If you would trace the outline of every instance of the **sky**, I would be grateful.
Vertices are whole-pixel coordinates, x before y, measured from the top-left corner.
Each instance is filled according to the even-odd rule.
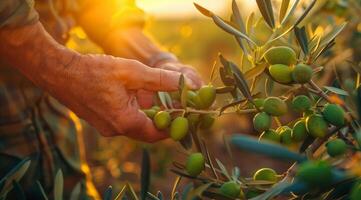
[[[189,17],[195,17],[193,16],[199,17],[201,16],[192,3],[195,2],[212,11],[218,14],[222,14],[226,10],[231,7],[231,0],[137,0],[138,6],[145,10],[149,14],[158,17],[176,18]],[[238,0],[240,6],[242,1],[244,7],[248,9],[255,6],[256,4],[254,0]]]

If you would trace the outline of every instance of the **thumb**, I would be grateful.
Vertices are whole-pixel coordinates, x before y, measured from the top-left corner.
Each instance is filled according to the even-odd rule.
[[[149,68],[146,70],[145,77],[143,87],[143,89],[151,91],[174,91],[178,89],[179,85],[179,81],[181,74],[180,72],[173,71],[161,69],[159,68]],[[193,83],[191,79],[185,77],[184,76],[186,85],[192,89],[196,89],[197,85]]]

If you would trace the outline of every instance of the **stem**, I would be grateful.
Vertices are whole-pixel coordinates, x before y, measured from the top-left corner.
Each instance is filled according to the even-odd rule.
[[[207,114],[214,114],[218,115],[223,114],[243,114],[256,113],[257,111],[257,109],[247,109],[236,111],[224,112],[220,113],[222,112],[215,110],[203,110],[187,109],[188,110],[182,109],[166,109],[167,112],[185,112],[190,113]]]
[[[314,153],[322,144],[328,140],[331,136],[337,132],[342,128],[344,127],[334,127],[332,128],[331,128],[330,132],[324,137],[323,138],[319,138],[313,142],[309,148],[310,152]]]

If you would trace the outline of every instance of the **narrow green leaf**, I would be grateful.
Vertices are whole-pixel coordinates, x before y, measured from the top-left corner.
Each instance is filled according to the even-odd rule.
[[[256,0],[258,7],[262,15],[262,16],[265,20],[269,27],[273,29],[275,26],[275,22],[274,18],[273,9],[272,5],[271,0]]]
[[[124,185],[121,190],[118,194],[119,195],[115,195],[117,196],[113,199],[115,200],[119,200],[121,197],[122,199],[125,194],[127,190],[127,186],[125,185]]]
[[[280,24],[281,24],[284,18],[285,17],[289,6],[290,0],[282,0],[280,11],[279,16],[279,20]]]
[[[344,96],[348,96],[349,95],[348,92],[342,89],[334,87],[328,86],[324,86],[325,89],[333,93]]]
[[[186,108],[187,106],[188,90],[188,88],[186,84],[185,85],[184,75],[182,74],[180,78],[179,89],[180,87],[180,95],[181,93],[180,97],[182,108]]]
[[[189,193],[193,190],[194,186],[193,182],[189,183],[184,187],[184,188],[182,192],[181,198],[182,200],[186,200],[187,197]]]
[[[306,157],[297,153],[292,152],[290,151],[286,148],[276,144],[269,142],[258,141],[258,139],[253,138],[249,136],[239,134],[237,135],[232,136],[231,140],[232,144],[233,144],[240,149],[254,153],[256,153],[266,155],[270,157],[288,161],[291,161],[302,162],[306,160]]]
[[[263,63],[259,64],[252,68],[246,72],[244,74],[244,78],[245,76],[247,80],[251,80],[255,78],[263,73],[267,66],[267,64],[266,63]]]
[[[308,14],[312,9],[317,1],[318,0],[313,0],[310,4],[305,10],[303,14],[298,18],[294,25],[296,27],[299,23],[303,22],[302,21]]]
[[[111,200],[113,193],[113,191],[112,186],[108,186],[108,187],[104,193],[103,198],[103,200]]]
[[[56,177],[55,175],[54,186],[54,200],[62,200],[63,198],[63,189],[64,183],[62,170],[60,168],[57,172]]]
[[[160,191],[157,192],[157,197],[159,200],[163,200],[164,198],[164,196],[162,192]]]
[[[245,33],[246,30],[245,27],[242,17],[239,11],[239,8],[236,2],[236,0],[232,0],[232,13],[234,17],[235,18],[233,18],[236,23],[239,27],[241,32]]]
[[[164,92],[160,91],[158,92],[158,96],[162,104],[166,109],[171,108],[173,108],[173,104],[172,99],[168,92]]]
[[[36,183],[37,187],[38,188],[40,192],[42,197],[43,197],[44,200],[48,200],[48,198],[46,194],[44,189],[39,181],[37,179]],[[78,200],[76,199],[71,199],[74,200]]]
[[[225,31],[237,37],[239,37],[244,39],[256,46],[258,45],[250,38],[246,35],[236,29],[227,23],[222,19],[219,17],[215,15],[213,15],[212,18],[216,25]]]
[[[175,194],[177,190],[177,188],[180,182],[182,177],[181,176],[177,176],[177,177],[173,185],[172,191],[171,194],[171,200],[173,200],[175,196]]]
[[[132,200],[138,200],[138,198],[135,192],[133,187],[132,186],[128,181],[126,184],[127,189],[126,192],[126,193],[128,197]]]
[[[238,168],[237,166],[233,168],[232,171],[232,178],[235,182],[236,181],[240,178],[241,174],[240,176],[240,171],[239,166]]]
[[[218,179],[217,180],[219,179],[216,171],[213,164],[212,158],[207,147],[207,145],[206,145],[204,140],[202,140],[202,143],[204,147],[207,160],[208,163],[210,168],[211,168],[214,178]]]
[[[238,99],[240,100],[235,100],[232,102],[228,104],[223,106],[222,108],[221,106],[220,113],[221,114],[227,109],[230,107],[232,107],[240,104],[247,101],[247,99]]]
[[[284,25],[294,13],[300,0],[295,0],[292,5],[289,11],[285,17],[283,19],[281,23],[281,25]]]
[[[146,199],[147,193],[149,189],[150,181],[150,157],[149,152],[145,149],[143,149],[142,165],[141,170],[141,199],[144,200]]]
[[[252,32],[253,28],[254,21],[255,15],[255,13],[253,12],[247,17],[246,24],[246,33],[249,34]]]
[[[26,197],[24,191],[18,182],[14,180],[12,184],[14,189],[14,193],[16,197],[17,200],[26,200]]]
[[[220,87],[216,88],[216,93],[219,94],[229,93],[235,90],[236,89],[232,86],[223,86],[225,87]]]
[[[148,199],[153,200],[163,200],[157,196],[153,195],[152,193],[148,192],[147,195],[147,199],[150,200]],[[157,195],[158,195],[160,191],[158,191]],[[161,192],[160,194],[162,195]]]
[[[341,24],[334,27],[332,31],[331,31],[327,34],[321,39],[320,46],[323,47],[330,43],[333,40],[341,33],[346,26],[348,24],[345,22]]]
[[[207,9],[203,7],[196,3],[194,3],[195,6],[197,10],[203,14],[204,15],[208,17],[212,17],[213,13]]]
[[[224,67],[221,67],[219,70],[220,76],[222,81],[224,85],[229,86],[233,86],[235,82],[233,78],[234,77],[229,76],[226,71]]]
[[[73,189],[70,196],[70,200],[79,200],[81,192],[81,182],[78,182],[74,188]]]
[[[21,161],[4,176],[1,180],[1,182],[5,182],[3,187],[0,193],[2,195],[6,195],[12,188],[13,187],[12,182],[15,181],[21,181],[19,180],[23,177],[30,166],[31,162],[30,159],[25,159]]]
[[[309,51],[308,45],[308,41],[304,25],[303,27],[300,28],[296,27],[294,29],[294,33],[295,31],[296,38],[298,42],[301,47],[302,50],[305,55],[308,55]]]
[[[216,159],[215,159],[217,164],[219,167],[223,175],[229,180],[231,180],[231,177],[228,172],[226,168],[220,160]]]
[[[192,137],[190,132],[188,132],[185,137],[183,137],[180,141],[180,143],[184,149],[188,150],[192,148],[193,142]],[[197,128],[195,127],[190,127],[193,128]]]

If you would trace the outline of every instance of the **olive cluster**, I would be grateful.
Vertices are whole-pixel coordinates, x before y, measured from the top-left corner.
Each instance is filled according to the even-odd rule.
[[[284,99],[277,97],[269,97],[265,99],[259,98],[254,100],[254,105],[260,112],[255,115],[253,119],[254,129],[261,133],[260,140],[264,139],[279,143],[286,145],[290,145],[293,143],[298,143],[303,141],[310,136],[314,138],[322,138],[327,135],[330,125],[337,127],[343,127],[345,124],[345,113],[342,107],[336,104],[328,103],[322,106],[322,109],[306,95],[297,95],[292,97],[289,107]],[[282,84],[293,84],[297,83],[302,84],[308,83],[312,77],[312,68],[305,64],[296,64],[295,52],[290,47],[281,46],[270,48],[265,54],[265,59],[269,64],[269,75],[276,81]],[[290,107],[294,112],[302,114],[302,117],[284,126],[279,126],[276,130],[272,129],[272,117],[279,117],[285,115]],[[330,156],[337,156],[345,153],[347,145],[342,139],[335,139],[328,142],[326,146],[328,152]]]
[[[204,110],[209,108],[214,103],[216,96],[216,91],[214,87],[210,85],[201,87],[198,91],[187,91],[187,106],[188,107],[184,109],[175,109],[163,110],[158,106],[153,106],[152,108],[143,110],[146,115],[153,120],[155,126],[160,130],[168,130],[171,138],[175,141],[179,141],[183,139],[189,132],[190,128],[198,129],[198,127],[202,129],[206,129],[210,128],[213,124],[214,120],[214,116],[210,113],[200,113],[196,110]],[[171,95],[175,101],[180,101],[180,92],[176,92]],[[189,108],[194,109],[193,112],[186,110]]]

